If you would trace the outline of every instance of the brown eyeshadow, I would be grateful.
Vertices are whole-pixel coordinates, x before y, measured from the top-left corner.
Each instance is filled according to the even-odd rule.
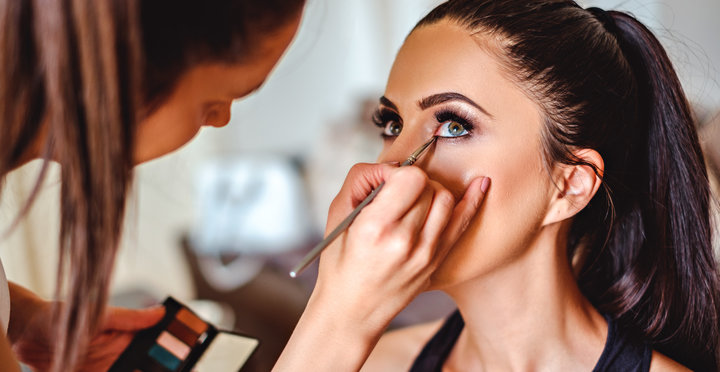
[[[202,320],[185,308],[181,308],[176,315],[176,320],[178,320],[194,331],[198,334],[201,334],[207,330],[207,324]]]
[[[198,334],[186,326],[182,323],[175,319],[170,323],[166,329],[170,333],[183,342],[192,347],[195,344],[198,337]]]

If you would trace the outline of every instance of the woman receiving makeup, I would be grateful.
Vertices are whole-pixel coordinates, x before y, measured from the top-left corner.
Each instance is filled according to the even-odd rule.
[[[720,291],[718,267],[711,245],[708,180],[689,105],[666,53],[651,32],[633,17],[622,12],[585,9],[568,0],[450,0],[429,13],[412,31],[397,55],[375,121],[382,128],[385,145],[379,161],[397,161],[432,136],[439,136],[436,145],[416,164],[458,196],[478,176],[492,177],[492,185],[477,217],[430,278],[429,289],[443,290],[455,301],[458,310],[445,320],[394,331],[383,336],[364,365],[366,371],[607,371],[717,371],[720,324]],[[366,343],[347,350],[339,364],[359,367],[376,340],[369,335]],[[329,249],[321,259],[320,281],[345,259]]]
[[[6,281],[0,269],[0,371],[19,371],[18,360],[42,371],[106,371],[138,330],[151,326],[162,318],[163,310],[106,309],[109,282],[120,236],[124,209],[134,165],[167,154],[188,142],[202,126],[224,126],[229,120],[231,102],[259,88],[294,37],[305,1],[301,0],[223,0],[210,2],[141,0],[30,0],[0,2],[0,53],[0,182],[8,172],[37,157],[61,164],[60,259],[57,288],[66,288],[62,301],[53,303],[42,300],[29,291]],[[333,273],[318,288],[304,318],[305,332],[294,337],[302,345],[292,350],[318,350],[328,338],[324,332],[338,324],[360,324],[375,313],[375,309],[354,306],[369,290],[378,303],[387,293],[405,299],[386,309],[382,319],[390,317],[422,289],[440,256],[458,238],[482,201],[481,180],[476,181],[457,205],[450,192],[415,167],[399,169],[394,165],[358,165],[352,170],[333,207],[332,216],[343,215],[383,181],[387,185],[368,212],[389,211],[377,219],[358,218],[356,227],[368,231],[395,231],[424,238],[413,243],[388,233],[370,243],[358,236],[343,238],[336,249],[352,257],[362,257],[366,263],[339,266],[345,271]],[[371,331],[362,327],[344,327],[332,331],[337,340],[358,340]],[[294,369],[311,370],[316,361],[294,360]],[[413,259],[425,265],[411,265]],[[345,280],[344,274],[357,282]]]

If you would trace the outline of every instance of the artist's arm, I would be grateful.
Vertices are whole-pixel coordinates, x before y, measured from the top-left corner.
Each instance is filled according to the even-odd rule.
[[[15,345],[22,340],[23,336],[27,336],[25,333],[32,320],[37,318],[50,311],[51,304],[38,296],[29,290],[12,282],[8,283],[11,301],[10,319],[8,329],[8,338],[11,344]]]
[[[52,360],[52,342],[55,338],[52,318],[53,304],[40,298],[30,291],[14,283],[9,283],[11,303],[11,310],[8,334],[8,338],[17,357],[20,361],[38,370],[49,370]],[[92,339],[90,345],[81,355],[80,371],[96,371],[107,370],[128,344],[137,331],[151,326],[158,322],[165,313],[162,307],[138,310],[119,308],[108,308],[99,333]]]
[[[15,358],[10,347],[10,344],[7,338],[0,331],[0,370],[4,371],[13,372],[20,372],[20,367],[15,359]]]
[[[308,305],[286,347],[273,371],[356,371],[360,369],[390,321],[418,294],[426,289],[430,276],[475,215],[484,197],[483,182],[479,179],[470,184],[462,200],[456,204],[451,194],[440,185],[432,181],[417,167],[394,168],[390,165],[356,165],[351,171],[343,187],[331,206],[328,221],[328,230],[333,228],[373,189],[384,179],[386,184],[375,200],[362,211],[347,232],[321,255],[318,280]]]

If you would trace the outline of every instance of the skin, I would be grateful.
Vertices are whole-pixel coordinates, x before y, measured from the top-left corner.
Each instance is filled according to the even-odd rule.
[[[183,74],[172,94],[163,104],[140,123],[136,136],[136,163],[141,163],[172,152],[191,140],[203,126],[224,127],[229,121],[232,101],[250,94],[257,90],[264,82],[292,40],[299,26],[300,16],[261,40],[248,62],[232,65],[215,63],[197,66]]]
[[[432,276],[430,288],[443,290],[453,298],[466,324],[443,369],[449,371],[469,371],[592,370],[603,350],[607,334],[607,322],[579,291],[565,253],[567,231],[574,215],[587,205],[600,186],[600,181],[588,166],[553,165],[548,172],[543,162],[541,142],[542,110],[513,79],[502,63],[502,51],[496,40],[483,34],[473,35],[462,27],[446,20],[414,31],[402,47],[393,66],[381,105],[382,110],[394,110],[403,126],[399,135],[386,139],[379,161],[399,161],[433,134],[442,134],[447,122],[436,118],[436,113],[449,110],[457,112],[474,126],[466,136],[439,139],[432,153],[425,156],[419,164],[431,178],[453,190],[463,190],[471,179],[480,175],[490,176],[494,182],[481,210]],[[407,370],[422,347],[437,330],[441,321],[386,334],[363,367],[366,371]],[[425,98],[444,92],[460,93],[471,100],[472,104],[457,99],[424,108],[417,104]],[[651,370],[685,370],[680,365],[654,352]],[[602,158],[593,150],[577,149],[575,154],[603,168]],[[386,128],[394,123],[385,122]]]

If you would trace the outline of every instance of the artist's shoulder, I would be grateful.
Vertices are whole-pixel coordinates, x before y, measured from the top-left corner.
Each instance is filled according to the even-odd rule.
[[[650,372],[680,372],[691,371],[691,370],[680,364],[676,362],[672,359],[657,351],[653,351],[652,356],[650,368]]]
[[[398,370],[409,370],[414,360],[424,346],[442,325],[444,320],[440,320],[411,326],[387,332],[381,338],[367,360],[360,372],[366,372]]]

